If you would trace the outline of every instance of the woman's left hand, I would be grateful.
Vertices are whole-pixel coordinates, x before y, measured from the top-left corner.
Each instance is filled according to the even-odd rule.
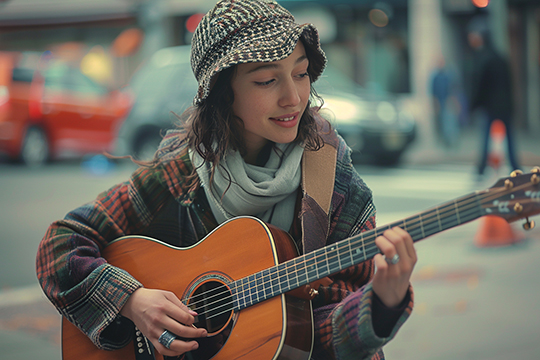
[[[412,272],[417,261],[417,257],[411,236],[404,230],[398,227],[395,227],[384,232],[382,236],[378,236],[374,242],[384,255],[378,254],[374,257],[376,271],[372,283],[373,290],[384,304],[388,307],[396,307],[402,302],[408,290]],[[399,260],[394,264],[388,262],[394,258],[397,253]]]

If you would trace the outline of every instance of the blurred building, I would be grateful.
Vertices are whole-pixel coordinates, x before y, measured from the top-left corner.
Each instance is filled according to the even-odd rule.
[[[540,3],[535,0],[280,0],[281,4],[290,9],[300,22],[313,22],[320,30],[323,46],[332,64],[367,89],[395,93],[410,103],[411,109],[428,128],[432,122],[428,86],[430,73],[441,55],[462,79],[463,91],[467,91],[467,74],[470,51],[466,39],[465,26],[473,16],[481,13],[489,16],[495,45],[511,60],[515,90],[516,126],[540,134]],[[0,2],[0,50],[45,50],[59,44],[83,43],[85,52],[100,45],[122,71],[113,71],[116,85],[125,83],[140,64],[158,49],[167,46],[188,44],[199,17],[215,4],[215,0],[96,0],[92,1],[72,0],[5,0]],[[124,31],[139,28],[144,35],[144,41],[129,54],[129,45],[120,60],[115,56],[113,44]]]

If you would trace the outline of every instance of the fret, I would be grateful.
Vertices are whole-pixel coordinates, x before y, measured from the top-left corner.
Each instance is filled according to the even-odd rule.
[[[354,265],[350,257],[350,243],[351,242],[347,241],[341,244],[337,243],[338,251],[338,256],[341,268],[346,268],[351,266]]]
[[[242,279],[232,282],[231,285],[231,290],[233,301],[233,305],[235,310],[239,310],[241,307],[239,292],[239,282],[240,284]]]
[[[244,278],[242,282],[242,299],[244,307],[250,306],[248,305],[249,295],[249,282],[247,278]]]
[[[300,286],[308,283],[309,282],[307,276],[306,270],[305,263],[303,258],[297,258],[295,259],[296,265],[295,264],[296,281],[298,286]]]
[[[355,262],[353,256],[353,251],[357,251],[355,250],[357,249],[353,250],[352,244],[350,239],[348,239],[347,242],[349,251],[348,251],[351,264],[352,266]]]
[[[289,281],[290,285],[296,287],[300,286],[299,277],[299,267],[301,259],[296,258],[291,262],[293,262],[292,271],[289,271]]]
[[[277,267],[279,268],[278,272],[278,276],[282,293],[286,292],[290,290],[290,284],[288,281],[288,272],[287,265],[290,263],[285,263],[281,264]]]
[[[255,273],[254,275],[250,275],[248,278],[249,294],[250,295],[249,298],[251,305],[255,304],[258,302],[257,297],[256,286],[254,286],[256,281],[255,277]]]
[[[441,223],[439,207],[437,207],[436,210],[437,219],[439,227],[439,231],[443,231],[443,228]]]
[[[328,273],[333,273],[334,271],[338,271],[342,268],[340,262],[339,256],[337,250],[336,245],[332,245],[329,249],[330,251],[328,255],[329,255],[328,268]]]
[[[314,262],[313,255],[314,254],[310,253],[305,256],[304,257],[304,271],[306,279],[306,283],[308,283],[317,278],[317,275],[316,268],[314,268]]]
[[[315,253],[311,253],[307,254],[303,257],[305,257],[306,271],[308,282],[319,279],[320,278],[318,269],[317,260],[315,257]]]
[[[262,274],[261,272],[255,274],[255,284],[254,282],[255,287],[254,290],[255,294],[256,302],[260,302],[259,294],[260,294],[263,287]]]
[[[351,256],[353,259],[353,263],[356,264],[366,260],[367,259],[365,245],[363,237],[360,237],[360,244],[356,246],[355,247],[351,254]]]
[[[277,272],[276,268],[273,268],[272,271],[272,278],[270,282],[272,290],[272,293],[273,295],[282,293],[281,283],[280,285],[278,270]]]
[[[341,262],[340,256],[339,249],[338,245],[335,245],[334,248],[335,258],[336,256],[338,266],[337,268],[338,270],[344,268]]]
[[[457,198],[455,201],[454,199],[455,211],[458,223],[459,226],[461,223],[459,212],[459,209],[457,203]]]
[[[424,233],[423,232],[424,237],[426,237],[430,236],[439,232],[440,232],[440,228],[438,228],[438,226],[435,221],[438,216],[438,209],[433,209],[428,211],[427,210],[424,214],[423,221],[424,227],[423,225]]]
[[[264,299],[270,298],[273,294],[272,285],[270,279],[272,278],[271,275],[270,269],[264,269],[262,273],[263,283],[262,287],[263,289]]]
[[[327,275],[328,274],[330,273],[330,268],[328,256],[328,248],[324,247],[326,248],[323,248],[324,255],[325,261],[325,268],[323,270],[323,274]]]
[[[363,237],[361,237],[362,242],[361,243],[361,249],[363,252],[363,258],[364,260],[367,259],[365,247],[365,243]]]
[[[422,214],[419,214],[419,225],[422,232],[422,238],[425,238],[426,237],[425,234],[423,221],[422,216]]]

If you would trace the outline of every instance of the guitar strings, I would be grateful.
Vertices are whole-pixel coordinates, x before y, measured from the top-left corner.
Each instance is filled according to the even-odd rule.
[[[222,308],[226,308],[222,311],[206,317],[208,319],[217,316],[222,315],[233,310],[235,308],[233,307],[225,307],[230,305],[228,304],[223,304],[219,306],[212,308],[207,312],[200,313],[200,315],[218,311]],[[365,258],[367,259],[371,258],[374,255],[379,252],[379,251],[374,242],[369,242],[364,245],[364,248],[366,248],[366,253],[371,254]],[[258,295],[257,294],[249,296],[250,291],[258,286],[263,286],[269,281],[265,281],[259,285],[252,286],[246,289],[241,289],[241,292],[248,293],[243,296],[239,296],[239,300],[243,300],[248,299],[252,296]],[[339,255],[337,256],[327,257],[327,261],[328,267],[330,267],[337,264],[339,260],[337,261]],[[295,278],[294,273],[297,273],[301,270],[294,270],[294,272],[289,272],[285,275],[291,277]],[[321,259],[322,254],[313,258],[316,259],[322,260],[315,263],[315,264],[319,264],[325,261],[325,259]],[[220,300],[211,303],[207,303],[206,306],[210,306],[220,301]],[[206,298],[205,297],[205,301],[212,297],[219,296],[219,294],[216,294],[210,297]],[[350,246],[345,244],[339,244],[338,248],[339,247]],[[291,266],[287,266],[281,270],[286,270],[291,268]],[[302,265],[302,262],[297,262],[294,266]],[[339,249],[330,250],[334,252],[339,252]],[[229,292],[228,291],[220,293],[222,295]],[[346,265],[345,268],[353,264],[351,263],[350,265]],[[281,281],[279,284],[281,289]],[[303,269],[302,269],[302,271],[308,271]],[[224,285],[221,287],[226,288]],[[237,288],[239,286],[234,286]]]
[[[413,238],[427,232],[429,237],[432,231],[442,227],[442,224],[449,225],[446,221],[450,216],[448,213],[461,215],[466,221],[459,221],[457,225],[469,221],[480,216],[469,217],[474,214],[474,210],[481,210],[478,206],[471,206],[475,202],[482,204],[487,203],[490,199],[494,200],[498,198],[500,194],[491,195],[491,193],[473,193],[425,212],[425,218],[421,214],[416,217],[412,216],[407,230]],[[365,243],[360,245],[370,256],[357,263],[360,263],[368,259],[380,252],[372,240],[377,237],[383,228],[390,228],[391,225],[387,225],[380,228],[373,229],[360,234],[338,243],[325,247],[325,255],[328,255],[326,249],[335,247],[331,251],[338,253],[336,256],[330,257],[326,256],[326,260],[328,266],[340,263],[339,257],[339,252],[346,246],[352,249],[353,245],[360,243]],[[292,259],[281,264],[285,266],[278,271],[285,271],[287,277],[296,278],[298,284],[298,279],[297,274],[301,271],[305,271],[307,276],[307,272],[304,260],[294,262],[295,259],[304,258],[302,255],[301,257]],[[222,301],[222,299],[209,303],[207,301],[212,298],[226,294],[229,294],[229,287],[225,284],[212,289],[215,293],[220,287],[226,290],[203,299],[206,303],[206,307],[210,306]],[[240,289],[240,292],[244,293],[258,287],[267,285],[272,280],[264,281],[260,284],[256,284],[245,289]],[[311,260],[317,260],[313,265],[317,265],[325,260],[319,261],[324,254],[320,254],[314,256]],[[455,208],[459,199],[460,206],[469,205],[468,207],[464,207],[461,212],[456,212]],[[234,306],[222,312],[207,317],[207,319],[226,313],[234,309]],[[201,315],[208,313],[213,310],[216,311],[222,307],[231,305],[227,303],[200,314]],[[287,271],[292,267],[297,267],[303,264],[304,268],[300,270],[295,269],[292,273]],[[252,297],[248,295],[238,296],[238,300],[245,300]],[[234,289],[238,291],[238,280],[231,283]],[[185,299],[186,302],[196,297],[205,295],[204,292],[193,297]],[[422,226],[422,223],[428,221],[428,227]],[[350,264],[342,267],[343,268],[353,265],[354,261]],[[437,218],[438,225],[432,221]],[[194,305],[198,303],[197,301],[189,305]],[[515,187],[513,191],[517,190],[520,187]],[[274,274],[262,275],[266,277]],[[257,299],[259,292],[255,292]],[[401,221],[405,224],[407,219]],[[276,272],[279,265],[274,268]],[[501,192],[506,192],[503,187]],[[419,228],[423,233],[418,233]],[[264,299],[265,295],[263,292],[262,296]],[[279,284],[281,289],[281,280]],[[240,293],[236,292],[236,296]],[[395,226],[398,226],[399,221]]]
[[[203,301],[207,301],[213,297],[220,296],[228,292],[228,288],[225,286],[221,286],[225,288],[226,288],[227,291],[220,293],[215,294],[209,297],[205,297]],[[206,294],[205,293],[201,293],[191,298],[186,298],[185,301],[188,301],[196,297],[202,296]],[[350,240],[355,240],[359,235],[352,237],[348,239]],[[344,244],[340,244],[338,243],[333,245],[349,245],[345,242]],[[409,226],[410,230],[414,230],[414,226]],[[288,267],[284,267],[286,268],[280,270],[288,270]],[[195,302],[190,305],[194,305],[198,303],[197,302]],[[360,239],[361,242],[365,241],[365,239]],[[246,290],[250,290],[253,288],[246,288],[248,289],[243,289]],[[364,236],[365,233],[363,233],[359,236]],[[366,246],[366,247],[370,245],[369,242]],[[374,237],[378,236],[375,233]],[[414,225],[414,222],[410,224]],[[354,241],[350,244],[354,244]],[[319,263],[315,263],[316,266]],[[288,263],[286,262],[281,265]],[[214,290],[216,289],[218,288],[214,288]],[[443,219],[444,221],[444,216]],[[379,230],[381,229],[380,227]]]
[[[358,243],[357,239],[360,238],[359,240],[362,242],[365,242],[365,240],[369,240],[378,236],[376,231],[372,231],[378,229],[374,229],[367,232],[365,232],[354,237],[348,239],[353,241],[349,245],[346,240],[344,243],[337,243],[333,245],[339,247],[343,245],[351,246],[356,243]],[[423,221],[430,219],[427,217],[422,220],[421,221],[421,217],[418,217],[418,221],[412,221],[411,224],[413,226],[409,226],[409,232],[414,231],[417,227],[413,225],[419,224]],[[219,293],[213,295],[202,300],[206,302],[210,299],[217,296],[220,296],[229,292],[228,287],[224,285],[220,286],[226,290],[226,291]],[[445,212],[440,212],[441,209],[452,208],[455,206],[449,202],[447,205],[442,206],[438,209],[439,213],[443,215],[442,220],[445,220],[446,218]],[[367,249],[370,254],[372,250],[376,248],[376,246],[369,246],[374,244],[374,242],[370,242],[363,245],[365,249]],[[281,271],[290,269],[290,265],[291,261],[286,262],[279,265],[286,265]],[[468,201],[461,200],[462,203],[467,203],[465,202],[471,203],[471,197],[473,196],[468,196],[463,198]],[[251,291],[252,289],[257,287],[257,285],[253,286],[255,287],[250,287],[246,289],[243,289],[243,292],[247,291]],[[235,284],[234,288],[238,289],[237,280],[231,284]],[[373,234],[369,236],[364,239],[365,235],[370,232],[373,232]],[[221,300],[210,303],[206,303],[206,306],[212,305]],[[297,261],[294,265],[296,267],[302,263]],[[245,300],[247,297],[240,297],[239,300]],[[334,259],[327,257],[327,262]],[[263,283],[258,285],[267,285],[265,280]],[[201,293],[196,296],[202,296],[206,293]],[[370,257],[366,257],[363,261],[367,260]],[[212,289],[214,291],[220,287]],[[451,211],[453,214],[454,212],[453,208]],[[378,228],[379,232],[382,228]],[[291,275],[291,273],[287,273],[287,275]],[[190,304],[194,305],[198,302]],[[312,258],[317,260],[317,257]],[[476,200],[476,196],[475,199],[472,199],[473,201]],[[281,281],[279,284],[281,288]],[[435,218],[432,215],[431,218]],[[474,196],[476,194],[471,194]],[[323,254],[320,254],[319,256],[319,257]],[[379,251],[377,250],[375,253]],[[314,264],[318,264],[317,262]],[[294,258],[297,259],[299,258]]]
[[[221,293],[218,293],[206,298],[204,298],[204,302],[205,300],[207,306],[215,304],[217,302],[221,301],[221,299],[212,303],[207,303],[207,301],[213,297],[220,296],[224,294],[229,292],[227,286],[223,285],[221,287],[226,289],[226,291]],[[376,231],[374,231],[374,234],[373,234],[365,239],[364,240],[364,235],[369,232],[367,232],[363,233],[358,236],[350,238],[349,240],[354,240],[359,237],[360,237],[360,241],[365,242],[365,240],[368,240],[374,238],[378,236]],[[438,217],[441,213],[440,210],[443,209],[453,207],[455,206],[449,202],[448,204],[435,209],[430,211],[431,213],[435,212],[439,212]],[[352,243],[348,245],[346,240],[344,243],[337,243],[333,245],[338,249],[336,250],[331,249],[333,250],[331,251],[339,251],[339,249],[339,247],[347,246],[351,247]],[[371,251],[377,247],[375,246],[369,246],[374,244],[373,242],[369,242],[371,243],[364,244],[364,248],[368,248],[367,249],[371,256]],[[476,194],[472,194],[472,196],[464,197],[462,201],[460,202],[465,203],[468,201],[470,203],[471,198],[473,195],[475,198],[471,200],[476,200],[477,196],[474,196]],[[418,224],[427,220],[431,217],[431,218],[435,218],[433,216],[422,218],[422,216],[419,216],[417,221],[416,222]],[[250,287],[246,289],[243,289],[243,291],[250,290],[257,287],[258,286],[265,285],[266,281],[265,281],[261,284],[253,286],[255,287]],[[281,271],[285,270],[286,271],[290,268],[287,263],[291,263],[289,261],[281,264],[287,264],[284,269],[281,269]],[[328,258],[328,256],[326,256],[327,260],[327,264],[330,265],[330,261],[335,259],[336,257],[332,258],[332,257]],[[415,230],[415,226],[410,226],[409,227],[409,232],[411,232]],[[296,267],[302,264],[302,262],[297,262],[293,265]],[[443,216],[442,220],[444,221],[446,218],[446,216],[443,211]],[[247,297],[241,297],[238,299],[243,300],[247,299],[245,298]],[[287,273],[287,275],[294,275],[294,271],[293,273]],[[410,224],[415,225],[415,221],[412,221]],[[205,294],[203,292],[202,294],[198,294],[197,296],[201,296]],[[468,216],[462,211],[462,215]],[[216,291],[219,287],[218,288],[214,288],[213,291]],[[219,306],[221,307],[226,306],[226,304]],[[234,288],[238,288],[237,283]],[[378,249],[373,255],[380,251],[378,251]],[[370,257],[365,257],[367,258],[362,260],[365,261],[365,260]],[[382,228],[378,228],[379,232]],[[314,257],[315,260],[318,257]],[[352,265],[352,262],[350,265],[346,265],[348,266]],[[295,270],[296,273],[299,270]],[[279,284],[281,288],[281,283],[279,283]],[[454,213],[453,209],[451,212]],[[196,304],[195,302],[191,305]],[[378,229],[374,229],[372,230],[377,230]],[[427,216],[428,212],[426,212]],[[320,257],[322,254],[318,256]],[[334,264],[336,263],[334,260]],[[231,310],[227,310],[227,312],[229,311]],[[235,281],[233,284],[236,283]],[[413,234],[410,235],[413,236]],[[332,247],[331,245],[330,248]]]
[[[467,222],[475,218],[480,217],[478,216],[474,216],[471,218],[469,218],[470,214],[465,214],[462,210],[462,215],[465,215],[464,218],[468,219],[463,222],[459,222],[462,223]],[[208,317],[209,318],[213,317],[214,316],[222,315],[222,314],[230,311],[234,309],[232,308],[228,309],[227,308],[224,312],[218,313],[212,316]],[[371,248],[367,251],[371,252],[371,249],[376,249],[376,246],[371,246]],[[226,304],[223,305],[217,308],[213,309],[215,311],[221,307],[226,306]],[[380,251],[377,250],[373,253],[375,254]],[[488,199],[488,196],[484,196],[484,198]],[[341,267],[344,268],[351,265],[346,265],[348,266]],[[527,199],[526,202],[527,202],[531,201]],[[330,261],[333,258],[329,258]],[[264,285],[264,282],[263,284],[260,285]],[[341,245],[343,244],[338,244]],[[369,243],[368,246],[370,245]],[[334,251],[336,250],[331,250]],[[297,263],[296,266],[298,265]]]

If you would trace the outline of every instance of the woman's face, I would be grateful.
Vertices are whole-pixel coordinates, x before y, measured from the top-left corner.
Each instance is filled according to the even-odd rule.
[[[293,53],[288,57],[280,61],[239,64],[231,81],[231,85],[234,93],[234,102],[232,108],[234,115],[241,119],[244,125],[244,137],[248,153],[245,161],[253,162],[264,145],[269,141],[277,143],[291,143],[297,136],[299,121],[306,108],[310,94],[310,79],[307,71],[309,63],[303,44],[299,41]]]

